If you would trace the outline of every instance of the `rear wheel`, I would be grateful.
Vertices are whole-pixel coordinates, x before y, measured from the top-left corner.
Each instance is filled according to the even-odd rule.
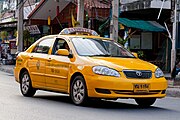
[[[139,106],[144,107],[148,107],[154,104],[156,100],[156,98],[138,98],[134,100],[136,101],[136,102]]]
[[[35,94],[36,90],[36,89],[33,88],[32,85],[30,77],[27,71],[26,71],[22,73],[20,77],[21,78],[20,81],[20,85],[21,93],[24,95],[22,96],[31,97]]]
[[[70,90],[70,96],[74,104],[79,105],[84,105],[87,101],[88,98],[87,93],[87,89],[84,78],[81,76],[76,76],[72,82]]]

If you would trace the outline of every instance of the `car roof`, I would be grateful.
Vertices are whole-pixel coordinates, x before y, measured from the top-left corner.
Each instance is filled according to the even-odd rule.
[[[79,37],[86,38],[93,38],[105,40],[110,40],[110,38],[107,38],[99,36],[88,35],[84,35],[78,34],[80,35],[75,34],[77,35],[72,34],[68,35],[62,35],[56,34],[54,35],[48,35],[43,37],[38,40],[38,41],[45,38],[52,37],[60,38],[64,38],[68,39],[69,38],[75,38]]]
[[[107,38],[98,36],[88,35],[57,35],[57,37],[61,37],[70,38],[76,37],[74,38],[79,37],[88,38],[92,38],[103,39],[106,40],[104,39],[109,40],[111,39]]]

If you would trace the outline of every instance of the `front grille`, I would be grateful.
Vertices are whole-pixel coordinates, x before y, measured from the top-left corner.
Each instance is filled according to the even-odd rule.
[[[139,70],[125,70],[123,71],[127,78],[133,78],[144,79],[148,79],[152,77],[152,72],[151,71]]]
[[[132,95],[148,95],[158,94],[163,91],[160,90],[151,90],[148,92],[143,92],[135,93],[134,91],[130,90],[113,90],[113,92],[115,92],[117,94]]]

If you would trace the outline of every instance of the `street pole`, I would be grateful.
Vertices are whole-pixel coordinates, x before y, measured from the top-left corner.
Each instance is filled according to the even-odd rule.
[[[118,41],[118,25],[119,11],[119,0],[113,0],[112,3],[112,17],[111,21],[110,25],[111,23],[110,28],[110,38],[113,40]]]
[[[17,39],[18,43],[17,44],[17,51],[19,52],[23,51],[23,21],[24,17],[23,8],[24,8],[23,4],[24,0],[17,0],[18,8],[18,18],[17,29],[18,33],[17,31],[18,34],[17,37],[18,35]]]
[[[84,0],[78,0],[78,7],[77,16],[77,20],[80,24],[79,27],[83,27],[84,25]]]
[[[177,1],[175,0],[174,13],[173,29],[172,33],[173,31],[172,41],[171,39],[172,43],[171,56],[171,73],[175,65],[176,57],[176,39],[177,25]]]

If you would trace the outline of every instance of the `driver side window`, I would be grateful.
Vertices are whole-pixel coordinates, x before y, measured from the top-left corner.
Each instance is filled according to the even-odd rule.
[[[52,54],[55,55],[57,50],[60,49],[65,49],[69,50],[69,46],[65,40],[63,39],[57,38],[54,44]]]

